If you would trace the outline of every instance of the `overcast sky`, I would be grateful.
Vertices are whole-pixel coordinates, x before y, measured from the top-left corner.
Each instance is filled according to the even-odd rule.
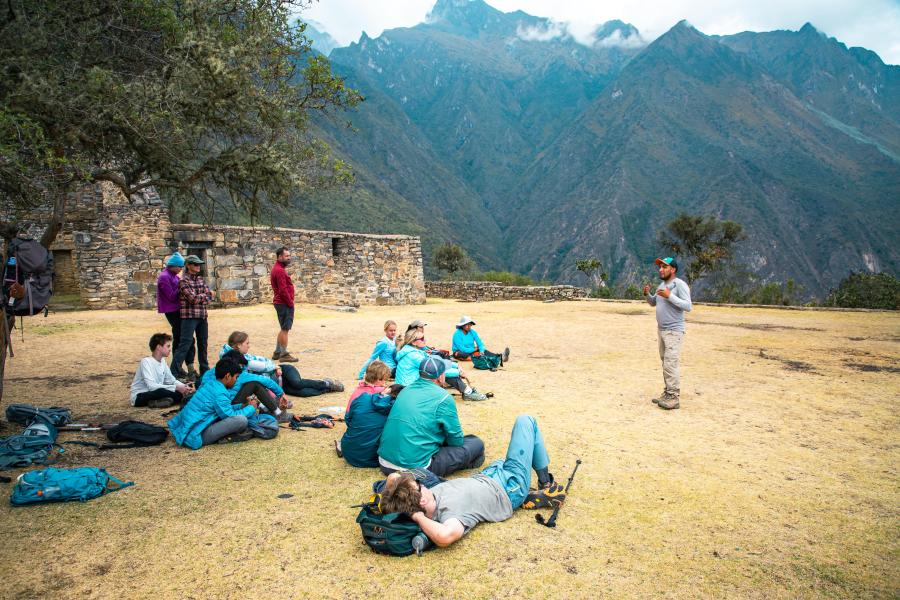
[[[887,63],[900,64],[900,0],[585,0],[487,0],[488,4],[506,13],[520,9],[527,13],[569,23],[569,30],[576,36],[588,33],[596,24],[617,18],[634,25],[648,41],[654,39],[684,18],[705,34],[728,34],[744,31],[767,31],[777,29],[799,29],[807,20],[823,32],[850,46],[862,46],[874,51]],[[357,40],[364,29],[370,37],[377,37],[384,29],[412,26],[423,21],[435,0],[313,0],[312,6],[301,13],[302,17],[318,21],[342,46]]]

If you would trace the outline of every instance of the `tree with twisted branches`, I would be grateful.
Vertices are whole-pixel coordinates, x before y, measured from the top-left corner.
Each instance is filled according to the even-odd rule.
[[[679,276],[683,277],[689,285],[715,271],[732,258],[735,244],[746,238],[741,225],[735,221],[721,220],[713,216],[691,215],[682,213],[668,224],[659,235],[659,244],[676,255],[684,268],[679,270]]]

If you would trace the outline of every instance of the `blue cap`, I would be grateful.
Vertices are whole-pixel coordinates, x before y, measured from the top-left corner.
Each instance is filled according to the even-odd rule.
[[[175,252],[169,259],[166,264],[169,267],[184,267],[185,261],[181,254],[179,252]]]
[[[673,267],[677,272],[678,268],[678,264],[676,260],[672,257],[667,257],[663,258],[657,258],[654,263],[658,266],[664,264]]]
[[[421,377],[433,380],[438,378],[446,371],[446,365],[443,359],[432,356],[429,356],[421,361],[419,368],[419,373]]]

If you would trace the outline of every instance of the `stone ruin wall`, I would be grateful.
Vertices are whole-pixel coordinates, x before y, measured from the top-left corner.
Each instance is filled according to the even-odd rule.
[[[269,274],[278,246],[290,247],[293,259],[290,269],[299,301],[359,306],[366,304],[417,304],[425,302],[425,287],[420,239],[412,236],[362,234],[263,227],[211,226],[171,223],[166,206],[152,190],[127,200],[111,183],[99,183],[70,196],[67,222],[52,246],[56,260],[57,284],[72,281],[83,305],[93,309],[155,308],[156,279],[167,257],[177,249],[184,254],[200,254],[207,262],[203,269],[213,293],[215,305],[240,305],[272,301]],[[50,214],[36,213],[26,219],[16,215],[32,237],[39,238],[43,228],[36,223],[45,222]],[[7,209],[5,217],[15,216]]]
[[[534,300],[570,300],[587,297],[587,291],[582,288],[568,285],[536,286],[509,286],[493,282],[465,281],[428,281],[426,285],[427,296],[470,301],[487,301],[525,299]]]

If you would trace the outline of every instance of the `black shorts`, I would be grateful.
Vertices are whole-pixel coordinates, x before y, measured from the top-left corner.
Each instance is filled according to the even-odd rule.
[[[286,305],[278,304],[274,304],[278,319],[281,331],[290,331],[292,327],[294,318],[294,307],[290,307]]]

